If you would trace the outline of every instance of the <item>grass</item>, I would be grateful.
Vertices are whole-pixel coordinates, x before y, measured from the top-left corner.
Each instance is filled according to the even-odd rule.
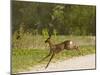
[[[48,45],[43,42],[49,37],[47,36],[45,37],[40,35],[36,35],[36,36],[28,34],[26,34],[22,36],[24,37],[20,38],[22,39],[16,40],[16,36],[13,36],[12,43],[13,50],[14,49],[24,49],[22,48],[27,49],[34,49],[32,48],[39,49],[46,49],[46,45]],[[66,40],[70,40],[69,39],[79,44],[80,45],[95,45],[95,36],[68,36],[60,35],[58,36],[57,34],[56,38],[53,34],[52,37],[53,38],[51,38],[54,44],[55,43],[59,43]]]
[[[49,58],[44,61],[40,63],[37,62],[39,61],[49,53],[49,49],[48,49],[49,47],[43,42],[45,41],[47,37],[39,36],[41,35],[36,36],[30,35],[31,36],[26,35],[24,36],[23,37],[23,38],[19,40],[15,40],[15,38],[11,41],[13,42],[12,53],[12,73],[17,73],[22,71],[29,70],[31,67],[34,68],[34,66],[41,64],[47,64]],[[95,36],[55,36],[57,37],[52,36],[52,39],[54,43],[58,43],[69,39],[75,42],[77,43],[75,44],[78,44],[80,48],[80,51],[73,50],[73,51],[68,50],[64,50],[60,53],[56,55],[52,61],[53,62],[57,61],[58,60],[69,59],[69,58],[77,56],[81,56],[90,54],[94,54],[95,52]]]
[[[28,49],[30,50],[24,49],[13,49],[12,52],[12,72],[15,73],[22,71],[27,70],[31,67],[35,68],[34,67],[35,65],[44,64],[48,62],[48,59],[47,59],[44,61],[40,63],[37,62],[40,60],[48,54],[48,50],[42,49],[43,50],[39,49]],[[95,53],[95,46],[91,45],[87,45],[89,46],[82,46],[80,47],[80,51],[75,51],[77,50],[69,51],[71,50],[67,51],[69,50],[65,50],[55,56],[52,62],[55,62],[56,60],[60,60],[73,57],[75,56],[79,56],[84,55],[91,54]]]

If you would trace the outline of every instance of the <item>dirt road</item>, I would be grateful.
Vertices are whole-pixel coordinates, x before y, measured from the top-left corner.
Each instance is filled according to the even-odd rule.
[[[78,57],[74,57],[70,59],[62,60],[64,61],[60,60],[54,63],[51,62],[47,69],[45,69],[45,65],[47,64],[44,64],[37,66],[32,69],[28,71],[27,72],[41,72],[52,71],[56,71],[67,70],[71,70],[84,69],[94,69],[95,67],[95,54],[90,55],[82,56]],[[23,72],[23,73],[27,73],[25,72]],[[21,73],[22,73],[22,72],[21,72]]]

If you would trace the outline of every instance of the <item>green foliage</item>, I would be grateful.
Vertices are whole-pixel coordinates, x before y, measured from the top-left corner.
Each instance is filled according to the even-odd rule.
[[[33,49],[13,49],[12,52],[12,68],[13,72],[17,72],[22,71],[26,68],[27,69],[34,66],[38,64],[37,62],[41,59],[43,59],[41,58],[47,54],[47,51],[43,50]],[[41,54],[40,55],[40,53],[41,53]],[[42,53],[43,53],[43,54],[42,55]],[[19,67],[19,65],[20,65],[20,66]]]
[[[34,49],[32,48],[37,49],[45,49],[46,48],[47,50],[47,47],[44,41],[48,38],[48,35],[46,34],[41,35],[43,36],[39,35],[35,35],[35,36],[32,34],[28,32],[26,33],[22,33],[24,34],[19,36],[22,37],[20,39],[16,39],[18,35],[17,36],[17,32],[15,32],[12,39],[12,48],[15,49]],[[95,35],[94,37],[92,36],[58,36],[56,32],[56,30],[53,34],[52,38],[51,38],[53,43],[58,43],[62,42],[66,40],[71,40],[75,41],[78,45],[95,45]],[[45,31],[44,33],[46,33]]]
[[[44,41],[48,38],[49,34],[49,32],[53,35],[52,37],[52,41],[55,43],[59,43],[69,39],[76,42],[80,47],[81,50],[78,52],[74,50],[75,51],[64,51],[60,54],[57,56],[56,56],[54,61],[62,59],[67,57],[69,58],[75,56],[85,55],[93,53],[95,53],[95,43],[96,25],[96,6],[80,5],[62,4],[45,3],[35,2],[14,1],[12,1],[12,2],[12,66],[13,72],[17,72],[25,70],[23,69],[27,69],[30,67],[34,67],[34,65],[38,65],[38,63],[37,62],[44,57],[48,53],[48,49],[47,44],[44,43]],[[47,62],[48,61],[44,61],[43,63]],[[75,36],[75,35],[79,35],[80,36]]]
[[[26,32],[28,31],[32,33],[32,31],[36,29],[38,32],[38,34],[42,34],[45,35],[44,30],[43,32],[44,28],[50,29],[49,24],[52,24],[52,30],[55,29],[56,29],[59,35],[61,34],[62,35],[94,35],[97,33],[95,32],[96,26],[96,8],[95,6],[81,5],[58,4],[48,3],[32,2],[17,1],[13,1],[12,4],[12,29],[13,33],[17,30],[21,29],[20,28],[20,24],[23,22],[24,23],[23,28],[25,31]],[[46,34],[47,36],[47,33]]]
[[[47,28],[46,28],[42,30],[42,34],[44,38],[47,38],[49,36]]]
[[[57,39],[57,32],[55,28],[53,31],[54,38]]]
[[[17,35],[17,33],[15,33],[12,40],[13,44],[12,43],[13,47],[14,48],[16,48],[14,49],[19,48],[21,49],[22,48],[26,49],[31,48],[33,48],[33,44],[34,40],[31,33],[27,32],[28,33],[23,33],[23,35],[20,35],[20,39],[16,39]],[[27,37],[27,35],[28,35],[28,36]]]
[[[64,10],[64,6],[60,5],[58,5],[54,7],[53,12],[53,16],[55,20],[55,18],[58,19],[60,21],[64,20],[64,14],[63,16],[64,13],[63,8]]]
[[[44,42],[46,38],[43,38],[45,37],[39,35],[35,36],[28,32],[29,33],[22,33],[24,34],[20,37],[22,38],[17,40],[16,37],[16,35],[13,36],[13,44],[11,44],[15,46],[12,49],[12,72],[15,73],[26,70],[29,70],[31,67],[34,68],[34,66],[39,65],[40,63],[38,63],[38,61],[47,55],[49,51],[47,44],[44,43]],[[95,53],[95,35],[94,37],[92,36],[60,36],[57,35],[53,36],[52,37],[52,41],[56,43],[59,43],[69,39],[74,41],[75,42],[79,45],[80,51],[73,50],[73,51],[68,50],[68,51],[65,50],[60,53],[56,56],[55,57],[53,61],[51,62],[54,62],[58,60],[61,60],[67,58],[72,58],[70,57],[85,55]],[[41,63],[41,64],[43,64],[47,63],[48,59],[45,60],[45,61]],[[18,32],[14,33],[17,34],[17,33]],[[54,37],[56,36],[56,38]]]

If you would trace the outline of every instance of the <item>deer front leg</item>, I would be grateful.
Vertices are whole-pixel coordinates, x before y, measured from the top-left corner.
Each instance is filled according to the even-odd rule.
[[[49,54],[43,58],[43,59],[38,62],[40,62],[44,60],[49,57],[52,53],[51,49],[49,53]]]
[[[48,63],[45,68],[46,69],[50,63],[55,54],[53,52],[52,55]]]

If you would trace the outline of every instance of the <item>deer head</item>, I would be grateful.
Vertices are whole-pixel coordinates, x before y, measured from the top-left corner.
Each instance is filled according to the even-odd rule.
[[[51,42],[50,41],[51,37],[50,35],[47,39],[46,41],[45,39],[45,43]]]

